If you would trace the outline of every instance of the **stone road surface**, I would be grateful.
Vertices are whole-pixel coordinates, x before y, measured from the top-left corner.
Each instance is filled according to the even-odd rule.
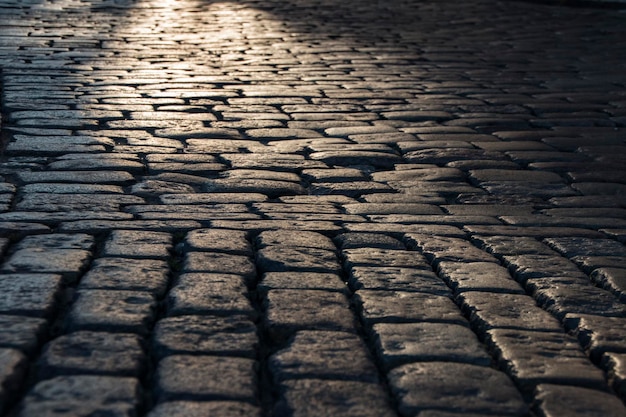
[[[0,0],[0,53],[3,155],[0,161],[0,416],[5,417],[228,417],[233,416],[450,417],[459,416],[626,417],[626,121],[626,12],[613,10],[562,7],[501,0],[379,0]]]

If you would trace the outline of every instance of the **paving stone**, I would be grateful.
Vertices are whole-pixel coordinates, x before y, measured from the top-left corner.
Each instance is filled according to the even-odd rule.
[[[126,230],[113,230],[105,243],[104,256],[114,256],[130,258],[143,258],[164,259],[168,257],[172,246],[172,239],[170,234],[159,232],[136,231]]]
[[[18,350],[28,355],[32,355],[39,347],[40,341],[43,340],[48,328],[46,320],[41,318],[19,316],[15,315],[6,315],[4,314],[0,316],[0,348],[10,348]]]
[[[487,366],[491,365],[491,359],[484,346],[479,343],[475,334],[465,326],[445,323],[380,323],[373,326],[372,331],[376,351],[385,369],[389,370],[406,363],[432,361],[459,362]]]
[[[62,274],[67,281],[72,282],[76,280],[81,272],[87,267],[89,259],[91,255],[90,251],[79,249],[68,249],[43,246],[45,247],[28,247],[18,250],[11,255],[9,259],[4,262],[2,269],[5,273],[18,273],[22,274],[35,273],[55,273]]]
[[[570,259],[581,269],[587,274],[591,274],[595,270],[601,268],[626,268],[626,256],[576,256]]]
[[[208,401],[204,402],[194,401],[172,401],[159,404],[149,412],[148,417],[201,417],[209,415],[217,417],[239,417],[243,416],[256,417],[261,417],[261,408],[244,402],[232,401]]]
[[[134,220],[130,221],[124,220],[119,221],[90,219],[91,220],[80,220],[76,221],[68,220],[60,224],[59,230],[67,233],[74,232],[80,232],[97,233],[108,232],[113,229],[138,230],[169,231],[175,231],[197,229],[203,227],[198,221],[182,220]]]
[[[394,291],[360,290],[355,294],[354,301],[358,307],[363,320],[370,325],[377,323],[399,323],[422,322],[440,322],[467,325],[467,321],[463,317],[457,307],[451,299],[445,296],[440,296],[427,293]]]
[[[291,246],[313,248],[329,251],[335,251],[335,246],[330,238],[318,233],[307,231],[300,231],[294,233],[288,229],[276,230],[262,232],[257,238],[256,242],[259,249],[274,246]]]
[[[526,293],[517,282],[512,279],[507,269],[493,262],[465,262],[443,261],[438,264],[438,274],[455,293],[461,293],[467,291],[501,292],[505,293],[522,294]]]
[[[353,291],[358,291],[362,289],[375,290],[414,291],[436,294],[439,295],[448,295],[450,291],[443,281],[433,272],[428,270],[416,270],[411,268],[393,267],[377,267],[357,266],[350,269],[349,273],[348,284]]]
[[[396,249],[401,250],[406,248],[404,246],[399,240],[387,235],[375,233],[345,233],[336,237],[335,241],[341,249],[349,249],[365,247],[369,247],[389,249]]]
[[[515,329],[493,329],[488,331],[487,338],[490,348],[496,355],[500,365],[523,390],[529,392],[539,384],[548,383],[582,386],[593,388],[603,388],[606,384],[602,371],[594,366],[582,351],[580,346],[575,339],[563,333],[530,331]]]
[[[548,331],[561,331],[561,325],[553,316],[538,306],[532,297],[523,294],[489,293],[488,297],[484,292],[466,291],[458,295],[457,299],[461,303],[463,311],[468,315],[475,331],[482,336],[490,329],[499,328],[525,330]]]
[[[566,276],[571,278],[586,277],[572,262],[565,258],[553,255],[540,255],[526,254],[517,256],[504,256],[503,259],[506,265],[515,277],[517,281],[524,283],[532,278],[555,277],[559,277]]]
[[[28,370],[28,365],[26,357],[22,353],[17,350],[9,348],[0,348],[0,412],[4,412],[9,404],[13,402],[16,394],[20,389]]]
[[[365,194],[378,193],[383,193],[394,192],[393,188],[386,184],[372,181],[359,181],[357,182],[318,182],[311,185],[309,189],[310,193],[314,195],[343,195],[355,198]]]
[[[482,248],[499,257],[506,255],[554,255],[554,251],[539,241],[535,238],[527,236],[473,236],[472,240],[480,244]]]
[[[276,245],[263,248],[258,251],[256,255],[256,260],[259,270],[266,272],[283,272],[290,271],[319,272],[338,273],[341,269],[335,252],[322,249],[308,247],[302,248],[285,247]]]
[[[359,248],[342,250],[342,254],[345,259],[345,266],[348,268],[359,266],[377,266],[394,267],[415,268],[415,269],[432,271],[431,267],[423,256],[418,252],[405,250],[381,249],[380,248]]]
[[[593,271],[590,276],[592,281],[597,285],[611,292],[622,302],[626,301],[626,268],[598,268]]]
[[[134,178],[129,172],[123,171],[47,171],[43,172],[23,172],[18,174],[20,180],[25,183],[74,183],[97,184],[128,185],[134,182]]]
[[[614,391],[623,399],[626,393],[626,354],[620,353],[608,352],[603,355],[601,363],[607,374],[608,379]]]
[[[249,317],[242,315],[216,316],[205,316],[185,315],[174,317],[167,317],[157,322],[154,332],[153,349],[156,356],[160,358],[173,355],[199,355],[232,356],[255,358],[257,353],[258,337],[256,333],[256,327]]]
[[[54,274],[6,274],[0,276],[0,311],[3,314],[48,318],[49,319],[57,307],[57,302],[60,298],[61,294],[61,286],[62,276]]]
[[[488,367],[460,363],[446,362],[425,362],[404,365],[394,369],[388,374],[392,392],[397,396],[399,412],[403,416],[413,416],[430,409],[454,412],[461,414],[470,413],[479,413],[500,415],[521,416],[526,415],[527,407],[518,391],[505,374]],[[467,395],[467,390],[471,390],[472,395]]]
[[[23,417],[39,416],[48,417],[86,415],[95,415],[100,414],[115,417],[131,417],[136,415],[136,409],[140,401],[140,385],[137,379],[129,377],[97,376],[86,375],[75,375],[71,376],[60,376],[40,382],[29,391],[18,409],[18,416]]]
[[[405,237],[408,247],[418,247],[427,258],[432,261],[435,267],[439,262],[447,260],[452,261],[479,262],[497,262],[496,258],[474,246],[471,242],[462,239],[450,237],[437,237],[418,235],[409,233]]]
[[[116,290],[98,290],[83,290],[79,291],[66,320],[66,327],[68,331],[77,331],[81,330],[102,331],[118,333],[134,333],[142,335],[146,335],[155,317],[156,301],[153,296],[145,292]]]
[[[346,284],[339,274],[331,273],[325,273],[298,271],[290,271],[288,272],[268,272],[263,275],[261,282],[258,283],[257,290],[262,293],[266,293],[271,290],[282,289],[291,289],[336,291],[343,292],[347,290]]]
[[[131,334],[98,332],[90,331],[80,331],[58,337],[50,342],[45,346],[42,354],[37,363],[37,370],[40,380],[50,379],[62,375],[85,375],[89,374],[104,375],[140,377],[145,367],[146,358],[141,344],[141,340],[137,335]]]
[[[249,257],[241,255],[235,255],[213,252],[190,252],[185,255],[183,267],[183,272],[202,272],[216,274],[220,273],[229,274],[235,274],[243,277],[247,280],[253,279],[256,275],[256,269]]]
[[[303,330],[317,330],[354,331],[354,318],[349,308],[348,298],[342,293],[331,291],[309,290],[273,290],[268,292],[264,307],[266,311],[265,326],[274,340],[284,340],[296,331]]]
[[[536,407],[538,415],[542,417],[553,417],[569,415],[579,415],[583,417],[616,417],[624,415],[625,411],[624,407],[620,400],[611,394],[593,389],[552,384],[540,384],[537,389],[537,395],[538,403]]]
[[[287,417],[300,417],[326,415],[339,415],[349,417],[390,417],[395,415],[384,390],[380,385],[365,382],[353,381],[334,381],[314,379],[299,379],[285,381],[281,384],[283,392],[279,401],[274,410],[275,415],[279,415]]]
[[[189,232],[186,237],[185,242],[185,247],[193,251],[201,251],[203,250],[224,252],[239,255],[252,255],[252,249],[250,244],[247,239],[247,233],[243,231],[239,231],[222,229],[201,229]]]
[[[98,211],[102,210],[111,211],[120,211],[121,204],[140,204],[145,201],[141,198],[136,196],[132,196],[109,194],[100,195],[92,193],[90,194],[70,194],[66,193],[62,194],[50,193],[32,193],[23,195],[15,207],[16,210],[22,211],[57,212],[74,211],[72,210],[85,211]]]
[[[221,356],[202,356],[175,355],[164,358],[159,362],[156,372],[156,394],[159,402],[185,400],[196,401],[217,400],[244,401],[254,404],[256,400],[256,384],[257,378],[255,369],[256,365],[253,359]],[[222,382],[228,380],[228,385]]]
[[[162,297],[165,293],[169,279],[169,267],[166,261],[160,260],[146,259],[110,258],[101,258],[95,260],[92,264],[90,270],[84,275],[79,284],[78,289],[128,290],[131,291],[144,291],[152,293],[157,297]]]
[[[573,313],[567,315],[564,321],[567,329],[575,333],[580,343],[587,353],[595,363],[600,363],[601,356],[605,353],[610,352],[626,352],[626,347],[624,343],[624,325],[626,322],[626,318],[608,317]]]
[[[239,275],[222,273],[187,273],[180,276],[167,297],[167,307],[169,315],[215,315],[226,316],[234,314],[243,314],[254,318],[255,312],[246,295],[248,291],[245,282],[245,277]]]
[[[566,285],[559,285],[564,281],[552,279],[537,279],[535,280],[529,280],[529,286],[532,285],[533,290],[533,294],[539,304],[557,317],[562,320],[568,313],[581,314],[595,314],[605,316],[613,316],[626,317],[626,305],[618,301],[613,295],[606,291],[591,285],[587,282],[583,283],[573,282],[570,280],[565,281]]]
[[[299,379],[350,380],[377,383],[378,379],[378,373],[365,345],[356,334],[336,331],[298,331],[285,347],[270,357],[269,362],[270,370],[276,383],[286,380]]]

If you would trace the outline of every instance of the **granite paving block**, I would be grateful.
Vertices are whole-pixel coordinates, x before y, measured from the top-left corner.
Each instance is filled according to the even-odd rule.
[[[91,289],[78,291],[77,296],[67,316],[65,324],[68,331],[77,331],[82,330],[101,331],[117,333],[133,333],[141,335],[147,335],[156,313],[156,301],[153,295],[145,292],[135,291]]]
[[[626,347],[623,342],[626,322],[626,318],[618,317],[609,317],[594,315],[578,314],[572,313],[565,316],[564,322],[567,329],[574,332],[582,346],[590,357],[596,364],[599,363],[603,354],[609,352],[626,353]]]
[[[615,392],[619,395],[622,400],[626,397],[626,353],[620,353],[608,352],[603,355],[601,362],[603,368],[606,372],[611,386]]]
[[[170,402],[164,402],[159,404],[148,413],[148,417],[203,417],[208,415],[216,417],[241,417],[245,416],[252,417],[258,417],[262,416],[260,407],[252,405],[248,403],[237,401],[172,401]]]
[[[0,348],[10,348],[18,350],[30,356],[38,350],[40,342],[44,337],[48,328],[47,321],[41,318],[2,314],[0,317]]]
[[[339,415],[349,417],[390,417],[396,415],[392,408],[386,394],[380,385],[365,382],[353,381],[334,381],[314,379],[285,380],[281,385],[283,392],[274,410],[275,415],[279,415],[287,417],[301,417],[325,415]]]
[[[364,342],[355,334],[337,331],[298,331],[285,347],[271,356],[269,360],[270,371],[276,383],[286,380],[299,379],[347,380],[377,383],[379,379],[377,370]]]
[[[252,255],[252,248],[246,237],[247,233],[243,231],[239,231],[222,229],[201,229],[190,231],[187,235],[185,241],[185,247],[192,251],[216,251],[229,253],[237,255]]]
[[[203,356],[173,355],[162,359],[158,364],[155,377],[156,386],[155,391],[159,402],[185,400],[197,401],[218,400],[244,401],[252,404],[256,403],[257,378],[255,361],[247,358],[220,356]],[[228,384],[223,383],[228,380]]]
[[[26,356],[17,350],[9,348],[0,348],[0,412],[4,412],[9,404],[15,401],[15,396],[21,388],[28,371],[28,362]]]
[[[267,247],[276,246],[284,246],[313,248],[330,251],[335,251],[335,246],[332,241],[332,240],[322,234],[310,231],[300,231],[294,233],[288,229],[282,230],[274,230],[261,232],[256,240],[257,245],[259,249],[263,249]]]
[[[170,234],[161,232],[136,231],[132,230],[113,230],[105,243],[104,256],[113,256],[131,258],[143,258],[164,259],[168,257],[172,246],[172,239]]]
[[[344,294],[333,291],[307,290],[272,290],[268,292],[265,304],[266,315],[264,325],[275,340],[283,340],[298,330],[330,330],[355,332],[355,320],[349,306],[348,298]]]
[[[39,317],[50,320],[52,315],[57,308],[62,289],[62,276],[53,274],[6,274],[0,276],[0,313],[9,315]]]
[[[184,315],[180,316],[163,318],[156,323],[153,339],[153,352],[158,358],[174,355],[200,355],[231,356],[255,358],[259,343],[256,326],[248,317],[243,315],[213,316]]]
[[[397,396],[399,413],[403,416],[414,416],[429,409],[461,413],[475,413],[508,416],[526,416],[527,406],[510,379],[503,373],[489,367],[468,364],[448,362],[424,362],[404,365],[394,369],[390,372],[388,377],[392,392]],[[471,391],[471,395],[466,394]]]
[[[358,291],[362,289],[375,290],[414,291],[436,294],[439,295],[448,295],[451,291],[446,285],[433,271],[399,267],[378,267],[359,266],[350,268],[348,280],[348,284],[353,291]]]
[[[256,275],[256,268],[248,256],[240,255],[234,255],[226,253],[212,252],[188,252],[185,256],[183,267],[185,273],[197,272],[219,274],[236,274],[242,276],[248,280],[254,279]]]
[[[467,325],[466,319],[462,316],[460,311],[449,297],[417,292],[393,291],[361,290],[355,294],[354,300],[365,323],[372,325],[376,323],[399,323],[422,322],[438,322]]]
[[[502,292],[504,293],[525,294],[525,292],[519,284],[512,278],[507,269],[493,262],[467,262],[441,261],[438,265],[438,273],[452,290],[456,293],[460,293],[468,291]]]
[[[265,247],[259,250],[256,255],[256,262],[260,271],[265,272],[276,272],[299,271],[305,272],[338,273],[340,270],[340,265],[335,251],[308,247],[291,247],[280,245]]]
[[[167,296],[167,310],[169,315],[217,315],[224,316],[242,314],[254,318],[256,314],[247,296],[248,291],[245,281],[245,277],[233,274],[197,273],[187,273],[180,276]]]
[[[389,370],[407,363],[433,361],[458,362],[487,366],[491,364],[492,359],[487,353],[486,349],[478,340],[475,334],[465,326],[445,323],[378,323],[371,328],[377,354],[385,369]]]
[[[607,268],[598,268],[593,271],[590,276],[592,282],[601,287],[611,292],[622,302],[626,301],[626,268],[613,268],[609,267]]]
[[[583,417],[614,417],[623,416],[626,411],[623,404],[617,397],[605,392],[587,388],[550,384],[542,384],[537,387],[537,394],[538,404],[536,407],[537,414],[542,417],[553,417],[569,415],[575,415]]]
[[[284,289],[291,289],[336,291],[343,292],[347,291],[347,287],[341,275],[334,273],[304,272],[302,271],[291,271],[289,272],[268,272],[263,275],[262,279],[257,286],[257,290],[262,293],[266,293],[271,290]]]
[[[342,251],[342,255],[345,259],[344,264],[346,268],[351,268],[359,266],[366,266],[397,267],[401,267],[432,271],[432,268],[423,255],[418,252],[406,250],[398,250],[374,248],[363,248],[347,249]]]
[[[115,417],[132,417],[136,415],[136,411],[140,401],[141,389],[138,379],[128,377],[100,376],[84,375],[75,375],[71,376],[58,376],[38,383],[28,392],[19,406],[17,415],[21,417],[53,417],[85,415],[105,415]]]
[[[62,375],[84,375],[88,374],[139,377],[145,366],[145,356],[141,339],[135,334],[118,334],[102,332],[80,331],[58,337],[47,344],[44,348],[42,355],[37,363],[37,371],[40,379],[47,379]]]
[[[489,293],[487,297],[484,292],[467,291],[458,295],[458,299],[464,312],[469,315],[469,319],[477,332],[482,336],[487,330],[496,328],[561,332],[561,324],[555,317],[538,306],[532,297],[523,294]]]
[[[562,333],[504,329],[492,329],[487,332],[487,338],[489,346],[497,356],[500,365],[523,390],[529,392],[540,384],[549,383],[568,385],[585,386],[591,388],[602,389],[607,385],[602,371],[593,365],[587,356],[583,353],[580,345],[574,338]]]
[[[168,285],[169,277],[169,268],[168,264],[165,260],[155,259],[132,259],[120,257],[97,258],[91,265],[91,268],[82,278],[78,286],[79,289],[125,290],[134,291],[143,291],[151,293],[158,297],[162,297],[165,293]]]

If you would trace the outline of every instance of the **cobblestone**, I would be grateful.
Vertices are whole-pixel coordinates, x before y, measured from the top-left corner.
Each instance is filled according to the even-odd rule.
[[[625,414],[624,272],[626,268],[625,129],[626,117],[624,12],[587,3],[573,9],[568,2],[471,0],[467,2],[279,0],[168,3],[153,0],[0,0],[0,380],[0,417],[92,416],[131,417],[196,416],[251,416],[554,417],[620,416]]]

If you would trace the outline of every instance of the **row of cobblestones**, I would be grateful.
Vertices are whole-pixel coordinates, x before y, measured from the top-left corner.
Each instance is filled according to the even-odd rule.
[[[420,417],[489,416],[558,417],[626,417],[626,58],[626,13],[495,0],[369,2],[320,0],[166,1],[142,0],[0,0],[0,79],[3,153],[0,164],[0,417],[73,417],[103,415],[119,417],[272,416]]]

